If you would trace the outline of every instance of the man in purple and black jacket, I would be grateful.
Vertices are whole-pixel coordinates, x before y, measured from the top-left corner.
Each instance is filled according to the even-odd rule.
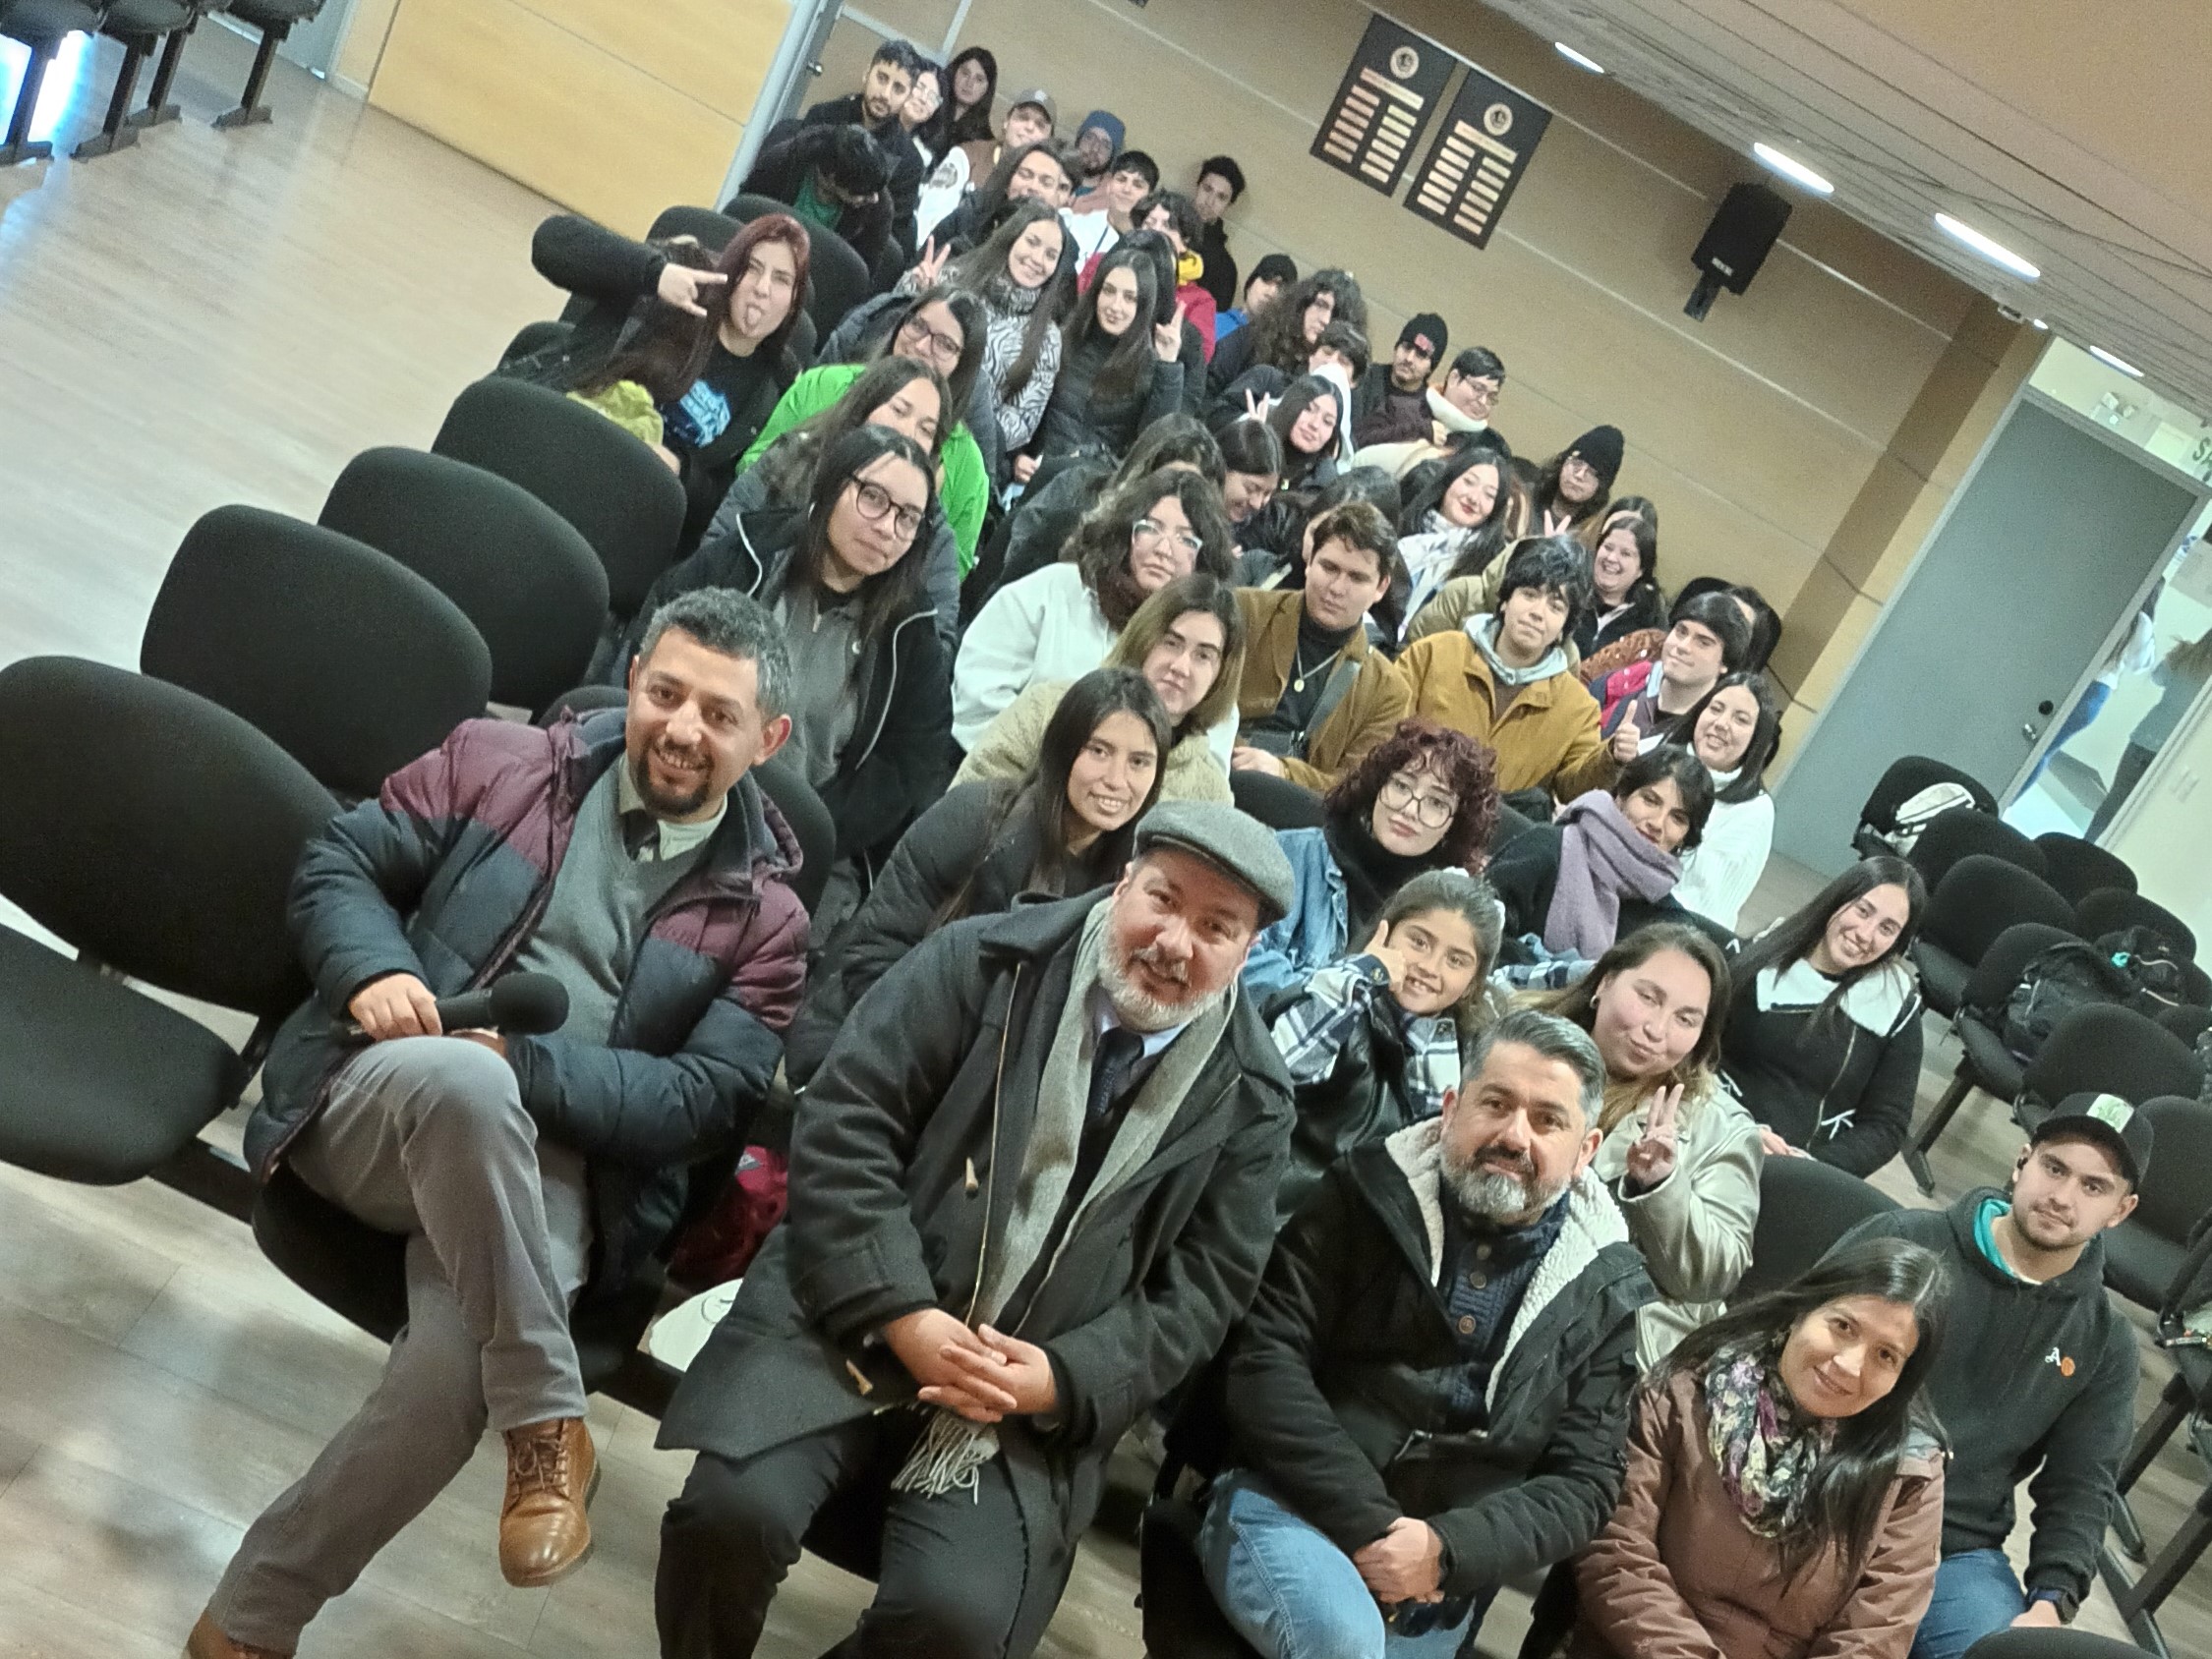
[[[541,729],[495,720],[472,720],[327,828],[305,851],[290,893],[292,927],[317,995],[286,1021],[271,1047],[246,1151],[263,1178],[279,1164],[365,1222],[404,1236],[409,1318],[377,1389],[302,1478],[251,1526],[187,1647],[192,1659],[290,1656],[304,1628],[465,1465],[487,1424],[503,1432],[509,1468],[498,1536],[501,1571],[517,1586],[550,1584],[580,1565],[591,1545],[585,1507],[596,1470],[572,1328],[634,1343],[658,1289],[655,1257],[682,1209],[688,1167],[734,1144],[769,1084],[802,988],[807,916],[786,883],[799,861],[791,830],[748,773],[786,740],[789,664],[776,622],[750,599],[704,589],[674,600],[657,614],[632,671],[627,707]],[[442,1031],[436,1001],[517,970],[552,975],[568,991],[570,1014],[554,1036]]]

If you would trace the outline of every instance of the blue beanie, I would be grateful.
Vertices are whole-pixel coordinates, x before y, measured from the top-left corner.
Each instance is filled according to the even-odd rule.
[[[1093,111],[1086,115],[1077,129],[1077,140],[1084,131],[1094,128],[1104,131],[1111,139],[1114,154],[1119,155],[1125,147],[1126,136],[1126,126],[1122,120],[1110,112],[1101,109]]]

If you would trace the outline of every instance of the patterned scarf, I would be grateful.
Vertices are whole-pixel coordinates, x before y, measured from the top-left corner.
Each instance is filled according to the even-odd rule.
[[[1709,1417],[1708,1444],[1725,1491],[1751,1531],[1770,1540],[1788,1532],[1795,1519],[1811,1475],[1834,1439],[1834,1421],[1810,1418],[1792,1402],[1775,1369],[1778,1349],[1732,1349],[1718,1354],[1704,1375],[1703,1390]]]

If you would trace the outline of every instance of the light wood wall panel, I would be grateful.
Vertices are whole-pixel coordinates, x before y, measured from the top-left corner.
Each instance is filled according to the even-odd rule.
[[[789,14],[784,0],[659,0],[641,7],[626,0],[400,0],[371,89],[372,102],[579,212],[635,235],[667,204],[714,202]]]

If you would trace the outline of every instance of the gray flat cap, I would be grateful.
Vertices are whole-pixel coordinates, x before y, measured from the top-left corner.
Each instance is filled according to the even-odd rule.
[[[1260,899],[1262,927],[1288,915],[1295,896],[1293,873],[1273,830],[1240,810],[1225,804],[1186,800],[1161,802],[1140,821],[1135,835],[1138,855],[1160,844],[1183,849],[1206,860],[1252,890]]]

